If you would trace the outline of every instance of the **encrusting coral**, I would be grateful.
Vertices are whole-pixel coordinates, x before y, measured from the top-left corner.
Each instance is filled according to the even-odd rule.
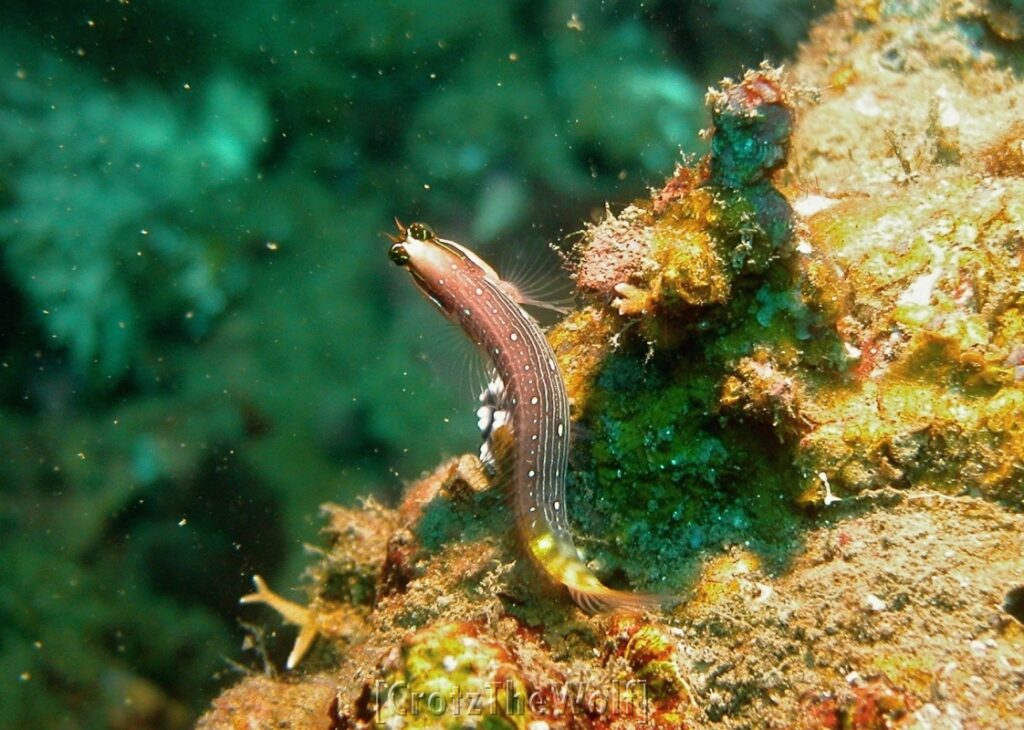
[[[497,489],[489,488],[474,456],[453,460],[408,488],[398,508],[367,507],[363,549],[339,539],[314,573],[314,612],[356,606],[346,624],[316,626],[321,637],[297,677],[269,685],[300,696],[294,711],[321,708],[316,727],[603,727],[1009,727],[1018,721],[1024,646],[1019,604],[1024,561],[1024,184],[1019,163],[1021,86],[1005,67],[1007,17],[983,4],[933,3],[911,12],[898,6],[849,0],[819,24],[793,69],[756,69],[708,94],[714,122],[708,157],[678,169],[662,189],[591,227],[573,255],[581,306],[550,333],[582,432],[576,443],[567,506],[588,564],[607,584],[678,593],[691,599],[669,614],[585,616],[522,559]],[[227,691],[200,723],[206,729],[245,722],[244,698],[269,692],[267,679],[250,679]],[[483,696],[478,717],[453,708],[453,696]],[[337,574],[367,590],[330,592]],[[363,518],[349,510],[348,531]],[[326,702],[322,686],[338,688]]]
[[[0,615],[0,662],[20,678],[0,686],[5,721],[15,726],[186,727],[208,702],[236,629],[236,601],[254,573],[293,575],[308,561],[301,544],[316,539],[315,506],[329,498],[347,504],[369,490],[390,501],[399,489],[391,473],[416,474],[454,443],[469,443],[474,421],[448,417],[462,392],[437,383],[449,370],[411,367],[433,313],[410,302],[417,295],[380,266],[377,234],[394,213],[459,222],[473,246],[571,225],[610,196],[634,196],[671,166],[679,147],[699,148],[693,129],[704,122],[702,94],[717,62],[731,68],[804,33],[811,0],[778,0],[766,18],[762,3],[727,12],[616,2],[572,9],[560,0],[533,3],[458,1],[443,6],[421,0],[390,0],[369,14],[361,3],[312,4],[298,0],[259,0],[245,5],[159,0],[154,4],[7,3],[0,24],[0,321],[0,522],[6,527]],[[366,580],[340,560],[330,595],[363,605]],[[388,548],[396,561],[413,543],[399,532]],[[392,591],[412,577],[396,569]]]

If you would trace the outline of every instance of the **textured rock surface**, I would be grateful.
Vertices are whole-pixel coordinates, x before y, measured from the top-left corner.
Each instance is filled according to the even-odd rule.
[[[885,3],[845,2],[817,27],[795,66],[785,73],[762,67],[708,95],[715,122],[709,157],[677,171],[661,190],[593,226],[575,253],[581,307],[551,333],[584,435],[576,441],[568,504],[582,552],[607,584],[675,592],[691,600],[661,616],[585,616],[522,559],[500,489],[490,488],[472,456],[452,461],[410,487],[397,510],[371,507],[363,524],[358,511],[336,511],[329,527],[333,547],[314,572],[314,612],[349,618],[317,625],[322,638],[286,687],[304,698],[275,717],[283,727],[317,727],[296,715],[314,703],[333,726],[457,727],[473,718],[453,698],[482,694],[482,727],[816,727],[1019,727],[1024,688],[1024,426],[1024,217],[1019,114],[1024,90],[1010,71],[1021,62],[1012,10],[1004,4],[922,3],[910,10]],[[246,724],[245,696],[277,686],[255,677],[228,691],[201,722],[206,729]],[[356,612],[330,614],[346,603],[358,603]]]

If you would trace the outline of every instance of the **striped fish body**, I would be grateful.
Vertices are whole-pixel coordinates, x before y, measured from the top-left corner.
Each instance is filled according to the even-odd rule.
[[[615,590],[605,587],[579,557],[566,518],[565,493],[569,446],[569,404],[565,384],[554,354],[542,330],[515,299],[514,288],[502,281],[495,271],[470,250],[454,242],[438,238],[427,226],[415,223],[406,228],[399,223],[399,235],[391,239],[390,259],[407,269],[421,292],[450,320],[457,323],[493,365],[503,384],[503,408],[507,410],[513,433],[513,497],[519,534],[532,559],[554,580],[566,586],[578,604],[589,612],[620,606],[651,608],[664,604],[666,597]]]

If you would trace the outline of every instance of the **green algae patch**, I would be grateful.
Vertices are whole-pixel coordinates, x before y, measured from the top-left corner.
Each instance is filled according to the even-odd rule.
[[[791,510],[790,493],[798,481],[774,435],[760,426],[722,418],[718,408],[720,373],[689,357],[673,371],[658,361],[646,366],[631,357],[615,356],[607,361],[589,401],[586,425],[589,437],[568,494],[570,511],[578,528],[577,539],[597,569],[606,571],[608,581],[616,582],[615,571],[623,571],[631,581],[645,586],[679,591],[690,587],[706,547],[734,540],[750,540],[774,564],[783,563],[801,518]]]
[[[710,544],[728,544],[724,523],[779,561],[801,523],[795,507],[827,507],[848,494],[891,486],[923,486],[949,494],[971,493],[1020,505],[1024,480],[1024,445],[1021,438],[1024,348],[1021,319],[1024,280],[1020,242],[1024,189],[1017,180],[983,178],[941,165],[927,186],[904,178],[880,197],[829,198],[786,188],[797,200],[799,218],[767,173],[785,162],[783,137],[772,133],[790,129],[783,109],[791,96],[765,93],[759,71],[710,95],[716,115],[711,155],[693,168],[681,168],[649,204],[639,203],[589,231],[591,247],[581,246],[580,278],[595,284],[583,292],[614,293],[614,344],[588,363],[590,390],[577,392],[587,434],[569,496],[580,543],[608,581],[659,586],[671,581],[666,563],[684,564]],[[593,271],[626,273],[621,283],[585,279]],[[694,580],[694,564],[675,577]],[[612,269],[593,261],[614,254]],[[739,129],[754,136],[743,144]]]
[[[577,281],[582,292],[614,311],[612,344],[589,362],[589,391],[574,393],[586,438],[580,446],[568,498],[579,541],[594,567],[608,582],[674,591],[694,581],[708,546],[747,540],[775,566],[785,563],[802,518],[794,508],[800,480],[785,442],[803,422],[796,399],[806,389],[798,378],[802,349],[808,349],[815,363],[836,359],[834,334],[806,344],[812,330],[824,328],[837,306],[823,292],[832,290],[825,264],[800,266],[792,248],[792,210],[769,176],[784,160],[791,123],[788,94],[779,72],[762,67],[708,95],[716,123],[713,139],[726,135],[706,159],[689,168],[681,167],[649,203],[637,203],[588,230],[588,242],[578,248]],[[777,366],[772,376],[753,381],[765,391],[753,408],[734,407],[742,398],[728,395],[734,373],[758,350]],[[577,342],[586,341],[587,320],[575,321]],[[787,430],[775,428],[784,410]],[[775,414],[766,425],[760,419],[770,411]]]

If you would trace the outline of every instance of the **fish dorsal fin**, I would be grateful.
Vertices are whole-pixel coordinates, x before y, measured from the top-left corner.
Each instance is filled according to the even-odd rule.
[[[544,299],[533,297],[523,291],[513,283],[502,279],[499,285],[503,292],[519,305],[542,309],[562,315],[567,315],[571,308],[570,303],[565,303],[557,301],[548,301]]]

